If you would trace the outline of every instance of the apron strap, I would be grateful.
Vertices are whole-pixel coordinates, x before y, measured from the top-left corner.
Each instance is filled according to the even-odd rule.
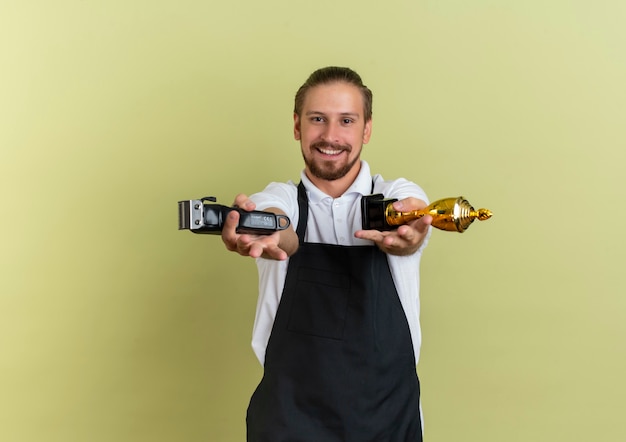
[[[300,245],[304,243],[304,236],[306,231],[308,216],[308,199],[306,194],[306,190],[304,185],[301,180],[298,186],[298,197],[299,215],[299,219],[297,228],[296,232],[298,236]]]

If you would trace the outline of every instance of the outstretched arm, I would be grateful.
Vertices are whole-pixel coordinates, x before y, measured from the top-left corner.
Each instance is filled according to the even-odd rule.
[[[238,234],[236,230],[239,220],[239,213],[236,211],[230,211],[222,229],[222,239],[227,249],[238,253],[243,256],[249,256],[255,258],[261,257],[271,259],[280,260],[284,260],[297,251],[299,243],[297,236],[291,225],[284,230],[268,235]],[[235,206],[248,211],[254,210],[256,206],[253,201],[243,194],[238,194],[234,203]],[[281,210],[272,208],[266,209],[266,211],[278,214],[285,215]]]
[[[368,240],[375,242],[382,251],[389,254],[403,256],[410,255],[416,252],[420,247],[427,236],[432,219],[428,214],[426,216],[399,227],[394,231],[360,230],[355,233],[355,237]],[[395,210],[405,212],[423,209],[428,205],[425,202],[416,198],[405,198],[405,199],[394,202],[393,206]]]

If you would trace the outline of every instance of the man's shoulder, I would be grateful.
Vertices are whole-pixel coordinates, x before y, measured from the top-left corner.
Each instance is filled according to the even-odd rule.
[[[250,197],[258,207],[263,209],[271,207],[275,207],[287,211],[294,203],[297,204],[297,186],[294,182],[291,181],[287,182],[270,182],[263,190],[252,195]]]
[[[270,182],[260,194],[269,194],[284,198],[289,199],[297,198],[297,184],[292,181],[286,182]]]
[[[426,192],[416,183],[402,177],[391,180],[386,180],[380,175],[376,175],[373,177],[374,187],[374,193],[381,193],[386,196],[384,197],[401,199],[409,197],[414,197],[428,202]]]

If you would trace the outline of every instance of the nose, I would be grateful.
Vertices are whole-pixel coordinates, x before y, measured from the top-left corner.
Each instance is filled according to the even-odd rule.
[[[331,122],[330,122],[324,126],[324,129],[321,135],[322,140],[326,142],[333,143],[339,143],[339,129],[337,125]]]

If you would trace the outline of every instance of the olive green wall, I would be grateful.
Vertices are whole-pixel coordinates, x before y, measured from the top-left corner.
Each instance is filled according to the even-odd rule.
[[[474,205],[494,210],[493,220],[475,224],[463,235],[435,231],[423,261],[422,311],[424,342],[420,366],[428,442],[626,441],[623,373],[626,369],[624,189],[626,73],[626,3],[617,1],[407,0],[337,2],[156,0],[146,1],[8,1],[0,4],[0,180],[1,188],[0,369],[0,440],[26,442],[242,441],[247,401],[262,372],[249,345],[255,304],[256,276],[254,262],[225,252],[219,238],[176,231],[176,201],[214,195],[227,205],[238,192],[254,192],[273,180],[298,179],[301,166],[299,148],[292,138],[292,98],[299,84],[316,68],[335,63],[355,67],[375,93],[374,134],[363,156],[386,177],[404,176],[421,184],[433,199],[464,194]]]

